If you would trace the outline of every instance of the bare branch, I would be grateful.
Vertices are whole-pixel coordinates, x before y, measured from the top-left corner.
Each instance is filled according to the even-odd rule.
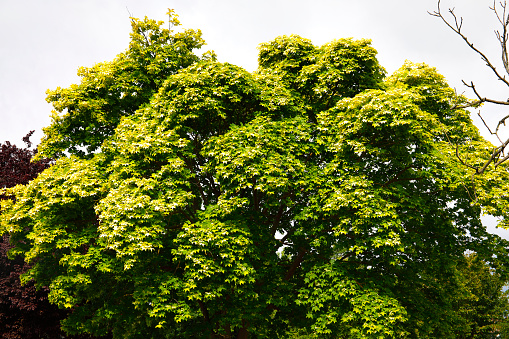
[[[509,105],[509,101],[504,101],[496,100],[484,97],[480,95],[472,81],[468,84],[462,80],[463,84],[468,87],[471,88],[475,95],[477,96],[478,100],[471,103],[472,106],[480,104],[486,102],[492,103],[500,105]]]
[[[501,119],[498,123],[496,128],[496,132],[494,133],[498,133],[499,127],[502,125],[506,126],[505,120],[509,118],[509,115],[507,115]]]
[[[495,167],[496,167],[504,162],[509,159],[509,154],[505,156],[497,162],[495,163]]]
[[[482,121],[485,127],[487,128],[491,135],[495,135],[500,142],[501,143],[503,143],[498,134],[498,127],[500,124],[500,122],[499,121],[499,125],[497,125],[497,128],[495,132],[492,132],[490,128],[486,122],[485,121],[480,112],[480,111],[477,113],[479,117]]]
[[[507,48],[507,42],[509,37],[508,34],[509,16],[506,11],[507,5],[506,1],[500,2],[500,6],[503,10],[501,16],[497,9],[496,3],[494,0],[493,6],[489,8],[494,12],[497,19],[501,25],[503,30],[502,33],[495,31],[496,36],[501,45],[502,59],[503,64],[506,71],[509,75],[509,60]]]
[[[440,4],[441,1],[439,0],[437,4],[437,11],[431,12],[427,12],[431,15],[439,18],[452,30],[462,38],[469,47],[482,57],[481,58],[491,70],[492,70],[499,80],[503,82],[509,87],[509,81],[504,77],[506,76],[501,75],[493,64],[485,54],[473,45],[468,38],[468,37],[461,32],[463,22],[463,18],[458,18],[454,12],[454,8],[448,10],[454,20],[454,24],[451,24],[443,15],[441,11]],[[507,28],[507,25],[502,25],[506,28]]]
[[[126,5],[126,9],[128,13],[130,18],[134,17],[133,16],[129,10],[127,6]]]
[[[481,166],[473,166],[469,164],[460,155],[459,146],[455,142],[456,157],[462,165],[473,170],[472,179],[475,200],[477,200],[477,195],[475,191],[475,176],[483,173],[492,163],[495,169],[503,163],[509,160],[509,155],[504,151],[509,144],[509,138],[504,141],[499,135],[499,131],[502,126],[506,126],[506,120],[509,119],[509,114],[500,119],[494,131],[488,125],[482,116],[478,111],[478,115],[491,135],[495,135],[500,143],[498,147],[494,147],[490,156]],[[509,82],[504,75],[499,72],[494,65],[484,53],[473,45],[466,35],[462,33],[463,18],[458,18],[454,12],[454,8],[449,9],[449,13],[452,17],[452,20],[447,20],[442,13],[440,6],[441,0],[437,1],[437,10],[429,14],[439,18],[452,30],[461,37],[464,41],[472,50],[476,52],[496,76],[498,80],[509,86]],[[490,8],[493,12],[503,29],[494,31],[501,48],[501,58],[506,74],[509,75],[509,55],[507,46],[509,39],[509,14],[507,8],[507,1],[505,0],[497,5],[495,0]],[[509,99],[505,100],[499,100],[491,99],[481,95],[472,81],[469,83],[463,82],[464,85],[472,90],[477,99],[462,105],[453,105],[452,109],[459,109],[476,107],[484,103],[490,103],[505,106],[509,106]],[[453,145],[446,132],[445,131],[449,144]],[[466,191],[470,194],[469,190]]]

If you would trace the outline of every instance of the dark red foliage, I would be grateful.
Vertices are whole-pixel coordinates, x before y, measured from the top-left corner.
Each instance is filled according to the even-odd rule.
[[[39,173],[49,166],[51,160],[47,159],[34,163],[30,162],[31,158],[35,155],[36,151],[31,149],[30,148],[32,144],[29,139],[34,131],[30,131],[22,140],[27,144],[27,148],[19,148],[8,141],[0,145],[0,188],[11,187],[20,184],[25,184],[32,179]]]
[[[4,235],[0,240],[0,338],[8,339],[55,338],[90,338],[83,336],[66,336],[60,329],[60,320],[67,316],[67,311],[58,309],[55,305],[50,304],[47,297],[47,289],[41,289],[37,291],[32,283],[20,285],[20,275],[29,268],[22,258],[8,259],[7,252],[10,248],[8,235]],[[27,148],[19,148],[8,141],[0,145],[0,188],[10,187],[20,184],[25,184],[36,177],[39,173],[51,165],[51,160],[47,159],[36,162],[29,162],[37,151],[30,148],[32,144],[29,139],[34,130],[22,139],[26,144]],[[0,195],[0,199],[7,199],[7,197]]]
[[[21,258],[17,258],[14,260],[7,259],[6,253],[9,249],[8,236],[4,235],[1,240],[0,245],[0,337],[12,339],[39,338],[62,338],[62,334],[59,328],[59,321],[65,316],[65,312],[50,304],[47,299],[47,291],[43,289],[36,291],[35,287],[31,284],[21,286],[19,276],[23,272],[28,268]]]

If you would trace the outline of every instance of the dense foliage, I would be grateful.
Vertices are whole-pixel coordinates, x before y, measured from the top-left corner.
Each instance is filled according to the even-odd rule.
[[[469,163],[484,163],[491,146],[481,138],[465,110],[453,108],[464,102],[433,68],[409,62],[387,78],[368,40],[339,39],[319,47],[298,36],[282,36],[260,46],[259,68],[254,74],[231,64],[216,62],[212,54],[197,58],[191,51],[203,44],[199,31],[170,32],[152,20],[134,21],[130,48],[111,62],[80,70],[81,84],[49,92],[48,99],[56,109],[40,148],[40,155],[59,159],[28,185],[7,190],[17,201],[4,201],[0,232],[9,232],[15,246],[12,255],[22,255],[34,266],[23,278],[50,287],[50,301],[74,311],[62,325],[67,332],[102,335],[111,330],[115,338],[234,337],[272,338],[312,334],[325,338],[457,338],[469,320],[457,305],[471,290],[460,271],[465,251],[472,251],[505,282],[507,242],[487,233],[480,220],[482,209],[504,218],[503,198],[492,204],[489,196],[503,191],[507,172],[504,167],[472,179],[467,168],[454,159],[457,150],[471,149]]]
[[[491,338],[498,333],[500,338],[509,338],[509,302],[507,286],[507,278],[505,278],[492,269],[481,260],[474,254],[469,254],[458,266],[459,278],[463,280],[466,288],[463,297],[458,300],[458,311],[466,321],[461,331],[458,331],[457,338]]]
[[[21,256],[11,260],[7,258],[7,251],[11,248],[8,235],[4,235],[0,240],[0,337],[12,339],[39,338],[60,338],[62,334],[59,321],[65,317],[66,312],[59,310],[56,306],[49,303],[47,299],[47,290],[36,291],[33,283],[21,286],[19,276],[29,268]],[[20,184],[26,184],[38,174],[49,166],[49,160],[45,159],[37,162],[30,162],[35,152],[31,147],[30,137],[33,131],[22,139],[27,144],[27,148],[20,148],[10,142],[6,142],[0,145],[0,188],[11,187]],[[6,199],[4,195],[0,195],[0,199]]]

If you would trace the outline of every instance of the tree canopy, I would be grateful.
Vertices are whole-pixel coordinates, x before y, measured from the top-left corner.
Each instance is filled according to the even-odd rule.
[[[483,164],[490,156],[491,145],[481,138],[467,111],[457,108],[468,100],[456,94],[433,67],[407,62],[389,77],[378,61],[369,40],[339,39],[319,47],[298,36],[282,36],[259,46],[259,69],[252,73],[231,64],[217,62],[212,52],[199,57],[192,51],[204,45],[199,31],[188,30],[178,33],[162,28],[162,22],[134,19],[129,49],[110,62],[80,69],[81,84],[48,92],[48,100],[54,104],[53,122],[47,129],[38,155],[58,160],[26,186],[17,186],[6,191],[17,199],[2,201],[1,232],[8,232],[14,245],[11,255],[22,255],[34,266],[22,279],[50,288],[49,300],[64,308],[73,308],[62,327],[70,333],[112,334],[116,338],[232,337],[241,338],[288,337],[288,333],[313,334],[323,338],[457,338],[468,319],[459,311],[457,302],[471,290],[460,270],[466,251],[472,251],[505,281],[508,242],[487,232],[480,219],[483,210],[505,218],[504,197],[493,203],[490,196],[506,191],[507,170],[504,165],[472,178],[467,168],[457,160],[455,152],[469,150],[469,164]]]

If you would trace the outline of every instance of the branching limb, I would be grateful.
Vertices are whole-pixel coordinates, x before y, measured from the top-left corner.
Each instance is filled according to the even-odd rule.
[[[439,18],[452,30],[461,37],[468,46],[479,55],[486,64],[493,72],[499,80],[509,87],[509,82],[506,78],[506,76],[501,74],[494,65],[484,53],[476,47],[462,31],[463,23],[463,18],[456,15],[453,7],[448,10],[453,20],[446,19],[443,14],[440,5],[442,0],[438,0],[437,5],[437,10],[433,12],[427,12],[431,15]],[[460,157],[458,145],[456,143],[456,156],[461,164],[475,171],[475,174],[481,174],[493,163],[495,168],[509,159],[509,155],[505,155],[505,150],[509,143],[509,138],[505,142],[499,135],[500,126],[505,126],[509,115],[507,115],[500,120],[493,132],[479,112],[479,116],[491,135],[495,135],[500,143],[498,147],[494,148],[490,157],[481,167],[475,167],[468,164]],[[509,55],[507,47],[509,39],[509,14],[507,10],[507,1],[505,0],[498,5],[495,0],[490,8],[494,13],[502,29],[494,31],[500,45],[502,61],[505,72],[509,75]],[[491,99],[481,95],[475,86],[473,82],[467,83],[463,80],[463,84],[472,90],[478,99],[471,101],[464,105],[455,105],[451,109],[458,109],[476,107],[483,103],[490,103],[498,105],[509,106],[509,99],[505,100],[499,100]]]
[[[475,95],[477,96],[478,100],[474,101],[470,103],[470,107],[475,106],[476,106],[485,102],[494,103],[494,104],[503,105],[509,105],[509,101],[503,101],[491,99],[481,96],[472,81],[469,85],[464,81],[462,81],[465,86],[471,88]]]
[[[498,71],[494,65],[489,59],[482,51],[475,47],[473,43],[469,40],[467,36],[462,33],[463,18],[458,18],[454,12],[454,8],[449,9],[449,14],[450,13],[454,20],[454,24],[450,23],[443,15],[441,11],[440,4],[441,0],[438,0],[437,11],[431,12],[427,12],[431,15],[439,18],[452,30],[462,38],[469,47],[482,57],[481,58],[486,64],[495,74],[500,81],[504,82],[509,88],[509,81],[502,75]],[[507,24],[504,25],[504,31],[506,30]],[[507,48],[504,52],[507,53]],[[504,13],[505,16],[505,10]]]
[[[509,117],[509,115],[507,115],[501,119],[498,123],[496,128],[496,132],[497,134],[501,125],[507,126],[506,125],[506,119],[508,119]],[[498,137],[498,134],[497,135]]]
[[[509,115],[507,115],[500,120],[497,125],[495,132],[492,132],[479,112],[478,111],[478,116],[479,116],[490,133],[491,134],[496,136],[500,143],[500,145],[494,149],[491,156],[480,169],[476,168],[476,174],[482,174],[486,168],[493,162],[495,168],[501,164],[509,159],[509,154],[505,154],[505,150],[509,143],[509,138],[504,141],[500,138],[499,134],[498,134],[500,126],[505,125],[505,121],[509,118]],[[459,149],[456,149],[457,154]]]
[[[503,119],[499,122],[495,131],[496,132],[492,132],[491,128],[489,126],[484,119],[479,111],[478,113],[477,113],[479,117],[483,123],[484,125],[490,133],[491,135],[495,135],[501,144],[502,143],[503,143],[498,134],[498,128],[502,120],[504,120],[504,126],[505,124],[505,118],[509,117],[509,116],[507,116]]]
[[[301,248],[298,253],[295,257],[293,261],[284,278],[286,281],[290,280],[302,262],[304,257],[307,252],[306,248]]]
[[[504,162],[509,159],[509,155],[504,155],[504,151],[509,143],[509,139],[508,139],[493,150],[491,155],[489,159],[484,163],[482,167],[476,167],[469,164],[461,158],[459,151],[459,147],[456,143],[455,150],[456,156],[462,165],[471,169],[474,170],[474,174],[482,174],[488,168],[490,164],[494,163],[495,168]],[[448,142],[453,144],[450,141]]]
[[[509,37],[508,33],[509,17],[506,10],[507,9],[507,5],[506,1],[500,2],[500,6],[503,10],[501,16],[497,9],[496,3],[494,0],[493,6],[489,8],[494,12],[498,20],[502,27],[502,34],[499,30],[495,31],[496,36],[500,43],[501,47],[503,64],[506,71],[509,75],[509,61],[507,47],[507,42]]]
[[[470,165],[464,161],[461,157],[459,153],[459,147],[457,143],[455,143],[455,153],[456,157],[460,162],[463,166],[467,167],[474,170],[477,174],[478,172],[478,168]],[[452,145],[453,144],[450,139],[448,134],[446,132],[445,134],[448,140],[448,143]]]

